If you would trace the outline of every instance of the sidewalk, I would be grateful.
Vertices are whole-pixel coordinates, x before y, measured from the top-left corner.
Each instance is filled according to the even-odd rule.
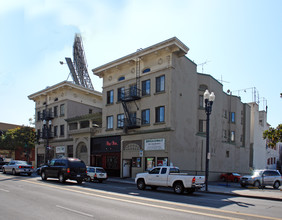
[[[256,188],[252,187],[247,188],[243,188],[237,183],[214,182],[213,182],[210,182],[208,186],[208,192],[206,192],[204,188],[203,191],[197,191],[200,193],[209,193],[222,194],[236,196],[255,198],[265,199],[272,200],[282,201],[282,187],[280,187],[280,190],[276,190],[271,188],[261,189]],[[106,181],[113,182],[131,184],[135,184],[134,179],[130,178],[123,179],[121,178],[115,177],[111,177]]]

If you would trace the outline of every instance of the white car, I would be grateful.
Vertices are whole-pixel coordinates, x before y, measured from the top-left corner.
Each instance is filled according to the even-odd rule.
[[[3,173],[12,173],[14,175],[25,173],[30,176],[33,172],[33,166],[28,164],[26,161],[15,160],[11,160],[7,165],[3,165],[2,168]]]
[[[107,175],[106,171],[101,167],[97,167],[87,166],[87,181],[92,181],[97,180],[101,183],[108,178]]]

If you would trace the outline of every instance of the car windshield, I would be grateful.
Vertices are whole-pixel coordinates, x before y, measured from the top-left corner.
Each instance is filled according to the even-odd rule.
[[[255,170],[253,173],[253,176],[261,176],[263,171],[259,170]]]
[[[17,161],[16,164],[24,165],[28,165],[26,161]]]
[[[241,175],[237,173],[233,173],[234,176],[239,176]]]

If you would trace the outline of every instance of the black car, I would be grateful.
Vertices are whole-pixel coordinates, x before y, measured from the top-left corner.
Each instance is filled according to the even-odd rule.
[[[76,180],[78,184],[81,184],[83,180],[87,178],[86,166],[84,162],[82,160],[75,158],[60,158],[56,159],[52,159],[50,163],[48,165],[42,166],[40,171],[42,180],[47,180],[47,178],[58,178],[61,183],[66,182],[64,181],[68,179],[72,180]]]

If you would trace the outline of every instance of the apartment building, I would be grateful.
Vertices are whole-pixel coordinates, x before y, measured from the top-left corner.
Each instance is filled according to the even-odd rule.
[[[67,81],[62,82],[44,89],[28,96],[29,99],[35,101],[35,128],[37,129],[38,141],[35,148],[36,164],[38,166],[42,164],[47,160],[56,157],[64,156],[73,157],[78,157],[82,159],[89,165],[90,139],[91,133],[93,132],[90,128],[95,124],[100,122],[96,122],[98,115],[101,114],[102,104],[102,95],[100,92],[83,87]],[[71,135],[70,136],[67,118],[71,123],[74,118],[76,118],[76,125],[79,128],[86,129],[88,132],[86,136],[80,133],[80,136],[74,139]],[[69,129],[74,129],[74,125]]]
[[[241,102],[240,98],[226,93],[222,89],[222,84],[211,76],[206,74],[197,73],[197,65],[185,56],[190,49],[178,39],[174,37],[144,49],[140,49],[133,53],[93,69],[93,73],[103,79],[102,106],[102,131],[91,138],[91,165],[102,166],[115,175],[122,177],[135,177],[136,173],[142,172],[158,165],[168,165],[172,164],[189,173],[204,174],[205,170],[206,130],[205,132],[206,118],[203,95],[206,89],[215,93],[216,97],[210,119],[210,179],[217,179],[221,172],[236,172],[245,173],[249,172],[250,136],[250,106]]]

